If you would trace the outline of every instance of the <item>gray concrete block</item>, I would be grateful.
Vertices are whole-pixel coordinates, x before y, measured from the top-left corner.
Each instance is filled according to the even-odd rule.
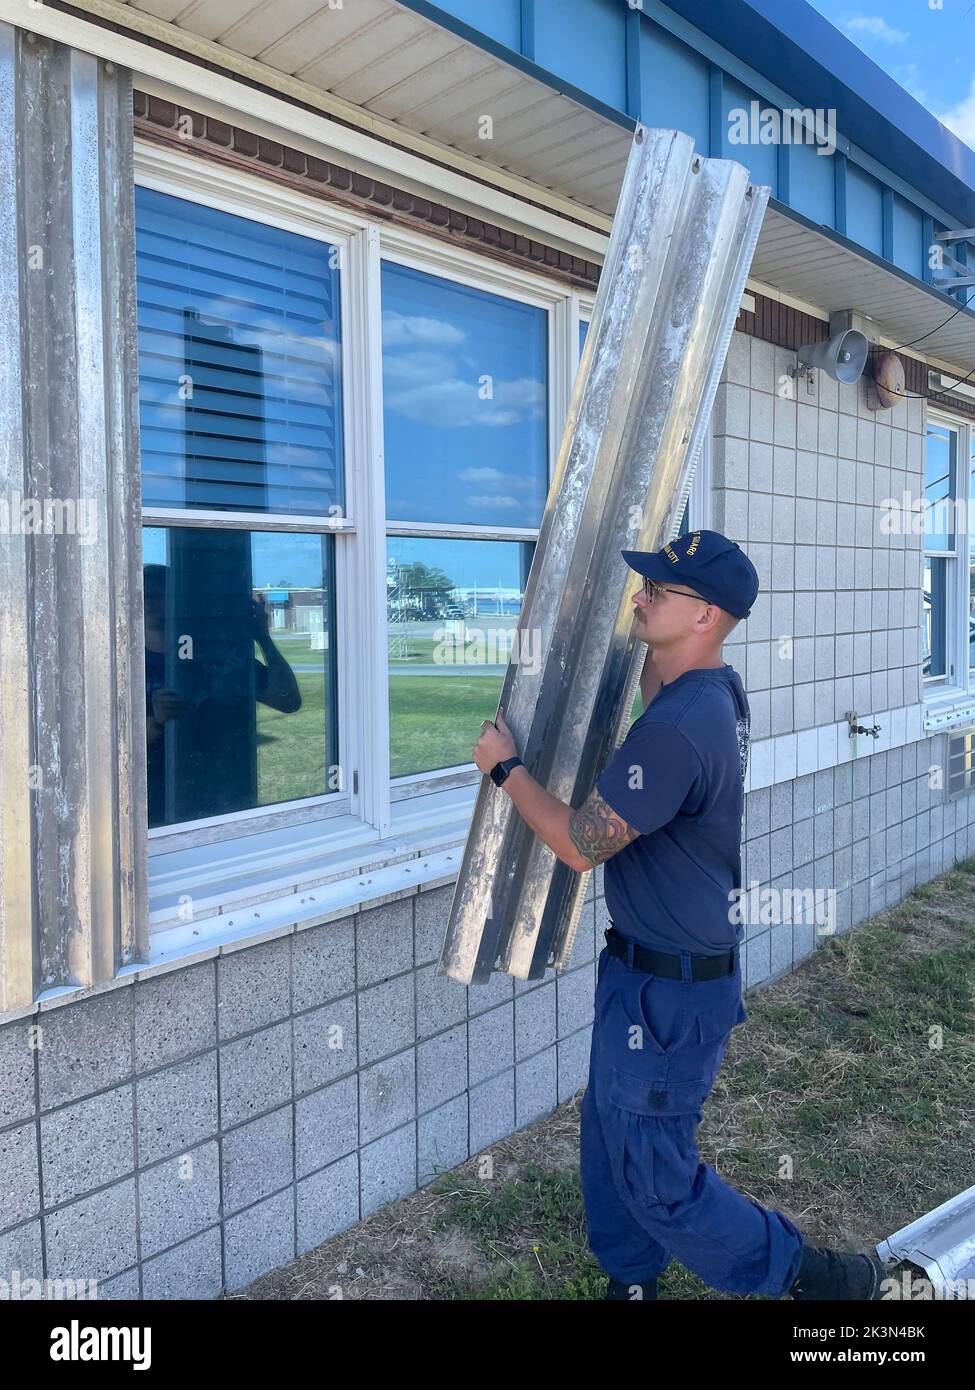
[[[24,1222],[28,1218],[38,1214],[40,1206],[36,1130],[35,1123],[0,1130],[0,1225],[10,1226]]]
[[[328,1167],[298,1182],[297,1187],[297,1253],[301,1255],[317,1247],[357,1222],[359,1218],[359,1169],[358,1154],[352,1153]],[[340,1276],[336,1275],[335,1283],[340,1282]]]
[[[132,1074],[132,1033],[133,985],[105,992],[86,1000],[52,1009],[39,1016],[40,1029],[38,1055],[41,1109],[45,1109],[77,1099],[96,1090],[116,1085]]]
[[[770,932],[770,973],[774,976],[785,972],[791,969],[793,964],[793,924],[784,922],[773,925]]]
[[[134,985],[136,1070],[145,1071],[176,1061],[213,1046],[216,1041],[216,1000],[215,961],[209,960],[186,970],[168,973]]]
[[[41,1116],[40,1136],[45,1206],[55,1206],[131,1172],[135,1165],[133,1104],[133,1089],[129,1084]]]
[[[28,1118],[33,1115],[35,1108],[34,1063],[36,1054],[30,1043],[29,1023],[25,1020],[18,1020],[0,1028],[0,1076],[3,1080],[0,1086],[0,1126],[14,1123]]]
[[[143,1295],[146,1300],[212,1300],[218,1296],[223,1286],[221,1240],[221,1229],[215,1226],[178,1246],[145,1262],[143,1269]]]
[[[468,1054],[469,1084],[473,1086],[499,1071],[512,1066],[514,1061],[514,1007],[510,1003],[470,1019],[468,1025]]]
[[[221,1041],[264,1027],[288,1016],[291,1010],[291,937],[287,936],[269,942],[223,954],[217,960],[218,1033]]]
[[[415,963],[421,965],[439,959],[443,944],[454,892],[454,884],[450,884],[421,892],[412,899],[414,910]]]
[[[238,1210],[293,1182],[293,1108],[289,1105],[228,1132],[222,1140],[223,1188],[223,1205],[226,1212]]]
[[[435,1110],[420,1116],[417,1123],[418,1165],[419,1186],[423,1186],[465,1161],[468,1156],[468,1096],[462,1093]]]
[[[555,1109],[557,1103],[557,1062],[556,1047],[553,1045],[543,1052],[515,1066],[516,1126],[520,1129]]]
[[[348,997],[331,1003],[294,1019],[295,1093],[300,1094],[315,1089],[355,1070],[358,1065],[358,1054],[355,997]]]
[[[553,1043],[557,1037],[555,980],[530,993],[515,998],[515,1060],[522,1060]]]
[[[356,920],[356,941],[358,984],[359,990],[413,968],[413,904],[411,896],[381,905],[358,914]]]
[[[814,819],[810,818],[796,821],[793,826],[793,863],[797,868],[812,861],[814,854]]]
[[[92,1279],[105,1280],[135,1264],[137,1259],[135,1176],[47,1214],[45,1221],[48,1276],[52,1278]]]
[[[470,1090],[470,1152],[475,1154],[513,1132],[515,1127],[514,1084],[514,1070],[501,1073]]]
[[[450,1099],[466,1091],[468,1083],[467,1056],[467,1026],[462,1024],[417,1045],[417,1078],[418,1110],[420,1114],[438,1107]]]
[[[19,1279],[43,1279],[43,1264],[40,1220],[35,1220],[7,1230],[0,1234],[0,1277],[11,1287]]]
[[[592,1029],[588,1027],[575,1034],[559,1042],[557,1047],[558,1061],[558,1103],[563,1103],[587,1085],[588,1078]]]
[[[298,932],[293,937],[293,998],[295,1011],[300,1012],[353,992],[355,988],[355,933],[354,914],[344,918]]]
[[[326,1166],[354,1151],[358,1144],[358,1078],[352,1075],[302,1098],[297,1102],[295,1110],[296,1160],[297,1175],[301,1177]]]
[[[412,1045],[416,1037],[416,1027],[413,974],[408,974],[360,991],[358,998],[358,1041],[360,1065],[365,1065]],[[460,999],[464,1000],[464,989],[455,982],[451,982]]]
[[[773,785],[770,789],[770,831],[775,831],[787,827],[791,829],[792,821],[792,782],[784,782]]]
[[[414,1192],[416,1188],[417,1154],[416,1147],[416,1126],[411,1123],[396,1131],[365,1145],[360,1156],[361,1190],[361,1207],[363,1219],[380,1207]]]
[[[466,1016],[468,991],[463,985],[445,975],[438,974],[435,964],[419,968],[416,972],[416,1038],[425,1038],[463,1021]],[[493,984],[470,987],[470,993],[486,997]],[[508,982],[507,988],[503,985],[498,987],[499,994],[506,995],[511,985],[511,977],[503,976]]]
[[[771,973],[770,934],[767,930],[743,943],[742,952],[743,987],[747,990],[752,988],[766,980]]]
[[[137,1268],[133,1268],[118,1275],[107,1281],[97,1282],[95,1286],[95,1297],[99,1302],[118,1301],[135,1301],[141,1298],[140,1289],[139,1272]]]
[[[468,1012],[471,1017],[495,1008],[504,1003],[510,1003],[514,994],[514,982],[512,977],[502,972],[494,972],[487,983],[468,986],[466,991]]]
[[[260,1032],[223,1045],[219,1051],[221,1125],[225,1127],[241,1122],[290,1099],[292,1095],[292,1050],[290,1021],[284,1021]]]
[[[408,1120],[415,1120],[416,1110],[415,1085],[415,1051],[412,1049],[367,1068],[360,1073],[360,1141],[364,1144],[398,1127]]]
[[[162,1163],[140,1172],[139,1183],[140,1232],[143,1257],[155,1255],[170,1246],[196,1235],[218,1221],[220,1216],[220,1157],[217,1143],[212,1141],[176,1157],[167,1158]]]
[[[263,1274],[289,1263],[295,1255],[295,1211],[293,1190],[287,1189],[226,1220],[224,1228],[224,1264],[227,1290],[232,1292],[245,1287]]]
[[[772,831],[769,840],[770,875],[773,879],[790,872],[793,866],[793,833],[791,825]]]
[[[592,1022],[594,1011],[594,968],[590,966],[558,977],[556,983],[557,1007],[557,1034],[559,1038],[565,1037]]]
[[[217,1053],[213,1051],[142,1078],[136,1084],[139,1165],[145,1166],[169,1155],[182,1152],[216,1133],[218,1125],[217,1084]]]

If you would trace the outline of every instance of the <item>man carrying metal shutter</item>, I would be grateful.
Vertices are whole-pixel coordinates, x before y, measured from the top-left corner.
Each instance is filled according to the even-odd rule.
[[[563,861],[582,872],[606,861],[605,896],[612,923],[598,965],[589,1079],[581,1110],[581,1167],[590,1246],[610,1278],[608,1299],[656,1298],[656,1280],[673,1256],[716,1289],[805,1299],[878,1299],[884,1266],[874,1256],[811,1248],[790,1219],[745,1197],[699,1160],[694,1135],[733,1028],[747,1019],[741,998],[740,846],[749,732],[749,707],[739,676],[720,656],[723,640],[749,612],[758,591],[758,572],[738,545],[715,531],[702,530],[683,535],[656,552],[622,551],[623,558],[645,581],[633,598],[636,635],[650,645],[640,684],[644,708],[581,808],[574,811],[542,788],[522,765],[503,717],[486,727],[475,748],[475,763],[508,791],[520,815]]]

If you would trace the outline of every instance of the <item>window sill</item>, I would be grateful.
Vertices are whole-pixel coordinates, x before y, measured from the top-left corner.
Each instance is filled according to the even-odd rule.
[[[386,886],[367,893],[368,880],[396,867],[463,847],[478,786],[468,784],[392,803],[392,832],[385,837],[352,816],[341,816],[156,856],[150,861],[150,935],[173,930],[186,934],[203,923],[247,910],[252,923],[261,920],[258,908],[272,909],[299,895],[319,900],[327,888],[339,894],[358,884],[355,891],[373,899],[395,891]]]
[[[970,693],[956,690],[940,694],[925,701],[923,708],[923,725],[925,732],[935,731],[975,722],[975,697]]]

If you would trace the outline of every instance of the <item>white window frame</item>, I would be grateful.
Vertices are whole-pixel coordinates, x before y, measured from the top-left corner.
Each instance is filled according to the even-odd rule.
[[[946,558],[946,601],[947,605],[946,674],[942,677],[922,677],[925,726],[931,728],[968,718],[975,709],[975,674],[970,670],[968,633],[970,540],[969,532],[974,519],[969,517],[969,528],[964,531],[956,524],[953,551],[933,551],[925,544],[926,536],[922,533],[920,581],[923,594],[925,556]],[[950,429],[956,433],[955,497],[964,494],[966,507],[962,514],[966,515],[971,486],[972,450],[975,445],[975,421],[940,410],[927,408],[922,448],[926,446],[928,423]],[[919,641],[920,657],[923,664],[923,641]],[[923,612],[920,631],[923,638]],[[924,475],[922,470],[922,497]]]
[[[144,507],[142,525],[237,529],[333,536],[336,601],[336,680],[339,728],[338,753],[345,789],[148,830],[150,858],[180,849],[230,840],[268,830],[336,816],[356,815],[361,794],[354,789],[357,766],[346,711],[356,709],[356,688],[360,680],[347,630],[348,616],[340,595],[349,592],[355,558],[340,540],[342,536],[356,537],[360,529],[357,519],[363,505],[357,463],[362,449],[358,376],[346,367],[361,352],[360,323],[353,312],[351,283],[361,229],[356,219],[332,215],[331,204],[323,211],[313,202],[251,178],[137,141],[135,151],[135,184],[338,247],[340,257],[339,298],[342,332],[343,388],[343,457],[345,476],[345,513],[339,516],[228,513],[218,510]]]
[[[574,376],[564,365],[573,360],[568,335],[571,296],[566,288],[525,271],[475,259],[465,250],[430,242],[423,244],[416,236],[393,227],[380,229],[381,260],[542,309],[547,313],[548,402],[546,476],[546,496],[552,480]],[[465,538],[489,541],[537,541],[540,528],[489,526],[453,523],[409,522],[390,517],[386,522],[386,537]],[[473,761],[389,779],[390,802],[443,789],[478,785],[481,775]],[[384,653],[389,650],[384,628]]]
[[[339,753],[346,790],[149,830],[150,858],[223,842],[225,855],[238,855],[243,837],[254,837],[244,849],[260,855],[264,832],[336,819],[336,842],[347,846],[357,821],[365,845],[394,833],[393,803],[454,787],[475,786],[481,777],[473,763],[403,778],[389,778],[388,651],[385,580],[387,534],[471,536],[500,540],[537,540],[539,528],[493,528],[385,523],[380,272],[383,259],[541,307],[548,311],[548,481],[550,485],[577,364],[579,298],[562,282],[483,258],[475,252],[396,226],[379,224],[358,213],[253,175],[202,162],[183,153],[136,141],[135,184],[339,246],[343,377],[342,388],[346,507],[343,517],[316,518],[145,508],[142,524],[194,525],[334,535]]]

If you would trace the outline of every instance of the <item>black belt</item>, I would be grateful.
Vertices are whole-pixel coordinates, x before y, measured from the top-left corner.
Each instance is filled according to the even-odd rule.
[[[679,980],[683,978],[680,955],[660,951],[631,942],[612,927],[604,932],[609,952],[637,968],[657,976]],[[733,974],[736,966],[737,951],[737,947],[713,956],[691,955],[691,974],[693,980],[707,980]]]

